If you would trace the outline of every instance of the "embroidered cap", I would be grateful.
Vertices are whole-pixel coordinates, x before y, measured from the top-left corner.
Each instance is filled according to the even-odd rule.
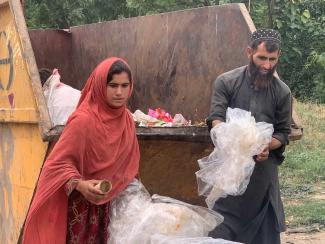
[[[259,40],[266,41],[268,40],[278,42],[276,43],[281,44],[281,36],[279,32],[275,30],[271,29],[259,29],[252,33],[251,40],[253,42]]]

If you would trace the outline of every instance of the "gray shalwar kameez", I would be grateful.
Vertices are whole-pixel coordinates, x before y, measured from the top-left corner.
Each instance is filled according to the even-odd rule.
[[[207,120],[210,129],[213,120],[225,121],[227,107],[244,109],[251,112],[257,122],[265,122],[272,123],[274,127],[274,132],[273,137],[279,140],[283,145],[279,148],[270,152],[269,157],[266,161],[261,162],[257,162],[246,191],[242,196],[228,196],[217,201],[214,207],[215,210],[224,216],[224,222],[209,234],[215,238],[221,238],[245,243],[268,244],[273,244],[280,243],[280,237],[279,233],[285,230],[283,205],[280,196],[278,177],[278,165],[282,163],[284,159],[283,154],[285,147],[288,143],[288,134],[290,133],[291,115],[291,92],[287,85],[277,78],[274,77],[267,87],[257,90],[252,86],[247,66],[244,66],[223,74],[217,78],[213,85],[213,89],[210,114]]]

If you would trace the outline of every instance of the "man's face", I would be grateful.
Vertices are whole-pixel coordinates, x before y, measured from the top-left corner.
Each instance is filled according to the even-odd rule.
[[[280,53],[279,50],[277,50],[273,52],[268,52],[265,46],[265,45],[264,41],[256,48],[258,49],[254,50],[250,48],[247,49],[247,53],[248,57],[250,60],[250,70],[254,79],[266,80],[271,79],[275,71],[276,66],[278,62]]]

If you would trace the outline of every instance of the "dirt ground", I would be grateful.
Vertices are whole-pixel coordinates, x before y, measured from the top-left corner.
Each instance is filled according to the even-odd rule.
[[[281,234],[281,243],[284,244],[325,244],[325,231],[321,231],[323,232],[309,233],[288,233],[286,232]]]

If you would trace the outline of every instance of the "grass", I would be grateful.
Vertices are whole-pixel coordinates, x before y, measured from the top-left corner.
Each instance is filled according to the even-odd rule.
[[[304,200],[306,201],[304,201],[297,205],[288,205],[286,208],[286,217],[289,222],[290,226],[291,227],[310,226],[314,224],[318,224],[320,226],[324,227],[325,225],[325,206],[324,201]]]
[[[296,110],[302,122],[304,129],[304,133],[303,138],[299,141],[291,142],[286,151],[286,160],[280,168],[280,180],[281,192],[284,199],[286,215],[291,218],[290,225],[296,226],[316,224],[325,225],[325,200],[312,200],[315,194],[323,194],[325,191],[324,187],[325,175],[325,105],[298,102],[296,105]]]

